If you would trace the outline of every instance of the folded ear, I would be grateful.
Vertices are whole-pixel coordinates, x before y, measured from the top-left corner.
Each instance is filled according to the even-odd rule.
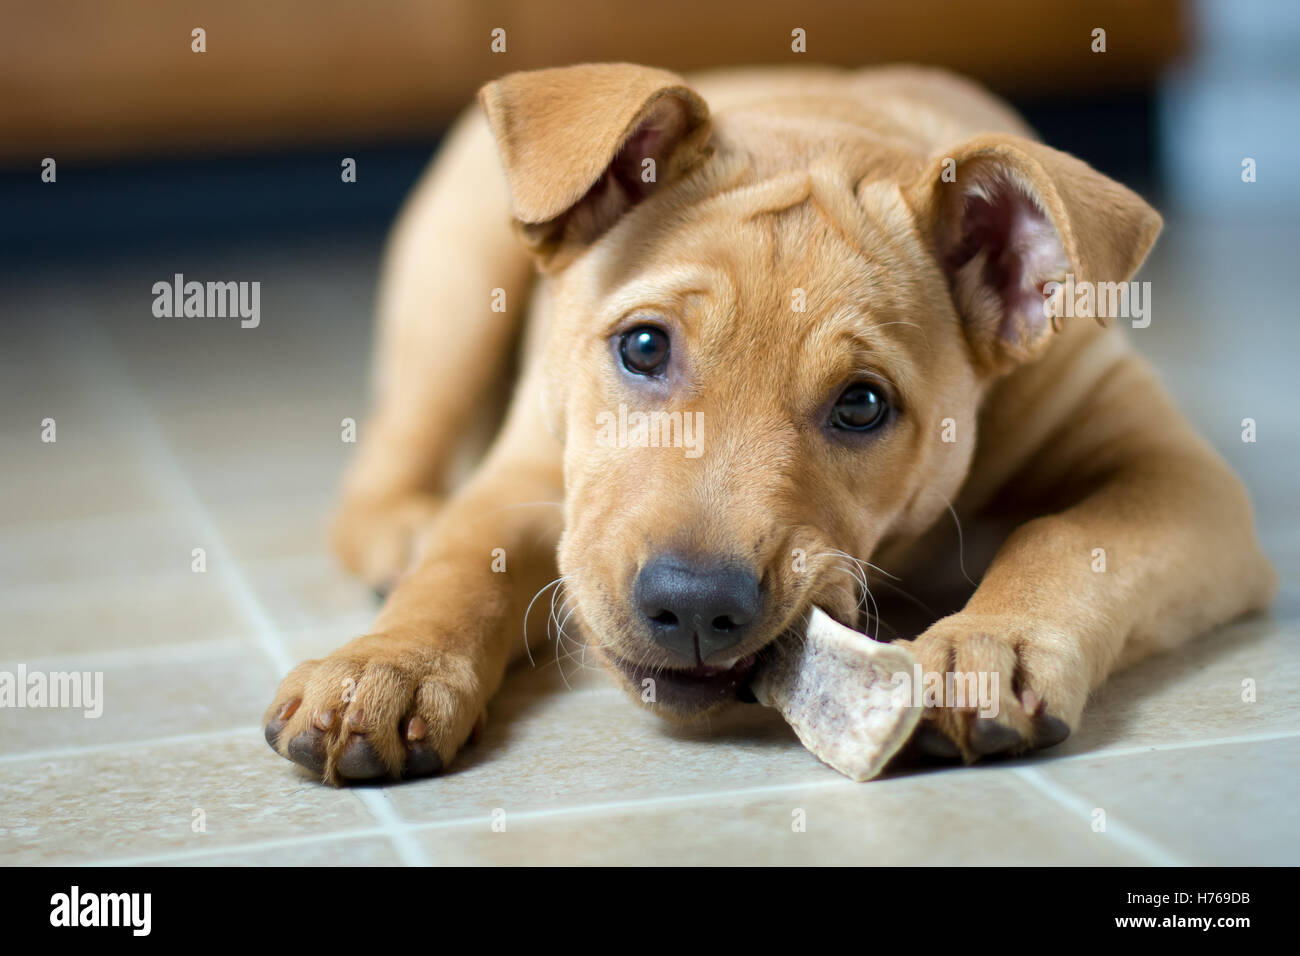
[[[976,355],[990,368],[1000,371],[1041,354],[1055,327],[1043,286],[1072,274],[1076,283],[1127,282],[1145,258],[1162,226],[1161,216],[1136,194],[1072,156],[1020,137],[994,134],[971,139],[937,160],[913,190],[913,200],[924,229],[928,229],[939,263],[948,275],[955,302]]]
[[[478,96],[497,142],[517,221],[527,244],[545,261],[562,246],[589,244],[639,201],[680,175],[708,154],[708,111],[705,102],[673,73],[629,64],[592,64],[510,74],[483,87]]]

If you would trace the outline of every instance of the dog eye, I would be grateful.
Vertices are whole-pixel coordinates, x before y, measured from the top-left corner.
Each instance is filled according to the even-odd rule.
[[[668,335],[662,329],[647,325],[634,328],[623,334],[620,343],[620,354],[623,365],[629,371],[635,374],[648,376],[661,373],[666,366],[670,352]]]
[[[855,383],[847,388],[840,396],[832,410],[830,420],[832,426],[841,429],[860,432],[872,430],[882,423],[886,415],[888,407],[885,397],[880,389],[868,383]]]

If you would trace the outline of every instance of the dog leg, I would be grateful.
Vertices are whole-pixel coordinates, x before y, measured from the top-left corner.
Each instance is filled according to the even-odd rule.
[[[373,587],[388,591],[418,553],[418,544],[441,509],[448,482],[448,470],[494,383],[504,378],[504,361],[514,340],[532,266],[511,231],[509,203],[487,124],[477,109],[458,122],[441,153],[405,207],[386,254],[379,306],[379,328],[374,370],[375,412],[361,429],[361,443],[347,475],[332,535],[334,547],[346,567]]]
[[[451,499],[431,529],[429,545],[417,566],[401,580],[388,598],[371,633],[353,641],[323,659],[302,664],[286,677],[264,719],[267,739],[281,755],[320,773],[331,784],[357,779],[428,775],[444,768],[484,715],[486,702],[500,684],[512,650],[523,651],[525,611],[534,595],[555,577],[555,551],[562,524],[561,500],[563,485],[560,448],[543,429],[535,389],[525,382],[499,439],[476,476]]]
[[[1248,495],[1224,462],[1182,419],[1146,365],[1130,355],[1083,399],[1088,428],[1067,429],[1074,437],[1033,460],[1015,491],[1039,502],[1042,516],[1026,523],[1006,540],[965,609],[934,624],[917,639],[913,649],[926,673],[949,675],[997,690],[997,713],[981,715],[969,696],[928,710],[916,742],[921,749],[970,761],[986,755],[1059,744],[1078,725],[1089,694],[1113,671],[1271,601],[1277,576],[1258,547]]]

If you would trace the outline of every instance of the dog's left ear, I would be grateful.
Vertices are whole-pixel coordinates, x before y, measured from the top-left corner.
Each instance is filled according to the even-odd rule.
[[[913,204],[947,278],[976,356],[991,370],[1002,371],[1042,353],[1055,328],[1045,304],[1044,286],[1073,274],[1075,283],[1127,282],[1141,265],[1163,225],[1159,214],[1135,193],[1070,155],[1021,137],[994,134],[973,138],[937,160],[912,190]]]
[[[482,88],[478,96],[495,137],[510,192],[514,214],[525,242],[545,265],[562,248],[576,249],[593,241],[631,207],[699,162],[708,152],[708,110],[705,102],[676,75],[662,70],[628,64],[589,64],[511,74]]]

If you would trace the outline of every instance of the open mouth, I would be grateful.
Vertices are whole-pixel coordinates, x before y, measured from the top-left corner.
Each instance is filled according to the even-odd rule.
[[[680,714],[702,711],[717,704],[734,700],[753,701],[748,688],[757,658],[756,653],[740,658],[726,666],[701,665],[691,668],[668,668],[634,664],[610,654],[609,658],[618,669],[627,676],[646,702],[665,707]]]

